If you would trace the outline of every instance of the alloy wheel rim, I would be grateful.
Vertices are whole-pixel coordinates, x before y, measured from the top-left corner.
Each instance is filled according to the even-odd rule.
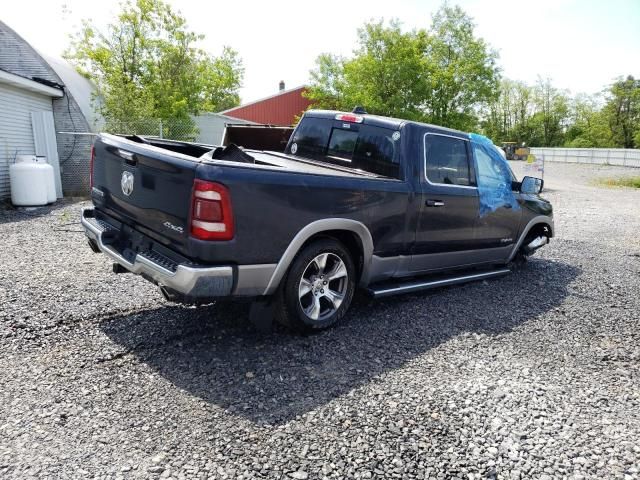
[[[346,296],[348,285],[348,273],[345,263],[338,255],[331,253],[323,253],[318,255],[307,264],[299,283],[298,292],[300,306],[307,317],[314,321],[322,321],[332,316],[339,308]]]

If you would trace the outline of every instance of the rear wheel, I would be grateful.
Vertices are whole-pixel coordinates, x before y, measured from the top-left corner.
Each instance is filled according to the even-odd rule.
[[[320,330],[330,327],[342,318],[348,309],[354,294],[356,273],[353,261],[347,249],[338,241],[331,239],[323,239],[312,242],[300,252],[293,262],[278,294],[276,316],[281,323],[298,330]]]

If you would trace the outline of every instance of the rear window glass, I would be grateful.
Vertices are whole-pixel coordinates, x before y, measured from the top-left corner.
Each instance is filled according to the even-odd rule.
[[[379,175],[400,179],[399,160],[400,134],[396,130],[362,124],[346,124],[330,119],[304,118],[295,132],[286,152],[299,156],[358,169]]]
[[[327,155],[350,161],[351,161],[358,137],[358,132],[333,128],[332,131],[327,152]]]

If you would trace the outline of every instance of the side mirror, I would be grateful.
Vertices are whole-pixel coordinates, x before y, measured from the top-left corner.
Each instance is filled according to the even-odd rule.
[[[522,181],[520,187],[520,192],[527,194],[538,194],[542,191],[544,183],[543,179],[527,176],[525,176]]]

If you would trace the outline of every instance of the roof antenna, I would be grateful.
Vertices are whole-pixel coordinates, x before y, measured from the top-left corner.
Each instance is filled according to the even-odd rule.
[[[363,106],[355,106],[353,110],[352,109],[352,113],[357,114],[368,114]]]

